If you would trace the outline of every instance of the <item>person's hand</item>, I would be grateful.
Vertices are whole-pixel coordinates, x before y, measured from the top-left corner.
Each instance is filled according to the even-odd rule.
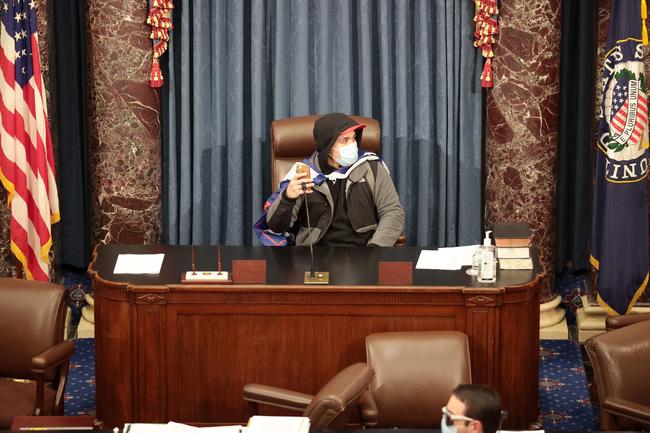
[[[297,173],[290,181],[286,188],[285,193],[286,197],[293,200],[295,199],[304,193],[302,185],[304,183],[307,193],[312,193],[314,184],[310,177],[310,173]]]

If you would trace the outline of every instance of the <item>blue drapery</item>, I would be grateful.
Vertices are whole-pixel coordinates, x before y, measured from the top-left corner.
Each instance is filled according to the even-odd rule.
[[[171,244],[256,244],[251,228],[271,190],[269,127],[272,119],[337,111],[377,118],[382,125],[382,155],[391,171],[407,216],[405,229],[410,244],[449,246],[479,242],[481,229],[481,162],[482,94],[480,84],[481,57],[473,45],[473,3],[468,1],[426,0],[184,0],[176,4],[163,92],[163,113],[165,241]]]

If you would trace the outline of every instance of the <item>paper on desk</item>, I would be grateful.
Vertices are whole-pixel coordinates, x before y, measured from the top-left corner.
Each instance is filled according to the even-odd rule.
[[[460,270],[462,266],[471,266],[472,262],[472,258],[474,253],[478,247],[478,245],[442,248],[435,250],[422,250],[416,265],[416,269],[456,270]]]
[[[146,423],[128,423],[124,425],[123,433],[152,433],[159,432],[166,429],[166,425],[162,424]]]
[[[308,433],[310,428],[310,421],[308,417],[288,416],[259,416],[257,415],[250,418],[247,431],[249,433]]]
[[[113,273],[116,274],[159,274],[165,254],[120,254],[118,255]]]
[[[166,424],[139,423],[125,424],[124,432],[133,433],[198,433],[240,433],[245,430],[241,425],[231,426],[205,427],[196,427],[180,423],[173,422],[169,422]]]
[[[241,425],[229,426],[200,427],[196,427],[180,423],[176,423],[170,421],[165,427],[164,431],[168,433],[187,433],[191,432],[198,433],[241,433],[244,429]]]

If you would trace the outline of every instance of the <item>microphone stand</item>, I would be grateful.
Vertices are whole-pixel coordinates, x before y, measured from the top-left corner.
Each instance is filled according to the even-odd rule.
[[[307,217],[307,222],[309,234],[310,262],[310,271],[305,272],[304,280],[304,284],[329,284],[329,272],[314,272],[314,262],[313,243],[311,231],[309,208],[306,193],[307,195],[306,185],[304,181],[302,184],[302,189],[305,202],[306,213]]]

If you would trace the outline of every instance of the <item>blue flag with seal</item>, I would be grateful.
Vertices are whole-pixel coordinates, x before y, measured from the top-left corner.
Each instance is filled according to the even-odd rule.
[[[643,61],[644,51],[641,0],[613,0],[602,77],[602,101],[599,112],[599,125],[595,164],[590,262],[597,272],[598,301],[611,315],[627,313],[645,290],[648,280],[649,261],[648,232],[648,195],[647,186],[648,164],[648,119],[647,86]]]

